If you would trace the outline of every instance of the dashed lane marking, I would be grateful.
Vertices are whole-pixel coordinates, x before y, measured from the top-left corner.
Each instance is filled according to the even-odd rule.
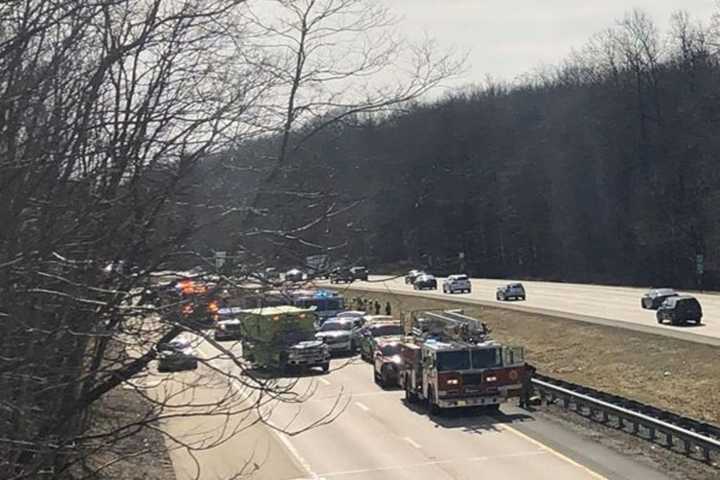
[[[302,467],[309,475],[308,480],[320,480],[320,478],[313,470],[311,466],[307,460],[302,456],[289,439],[285,434],[272,428],[273,431],[279,439],[287,449],[295,458]],[[275,426],[271,424],[273,427]]]
[[[292,443],[286,434],[283,433],[279,427],[269,420],[265,420],[269,427],[269,429],[279,440],[287,450],[294,458],[301,468],[307,472],[308,477],[305,477],[305,480],[324,480],[314,472],[310,464],[299,452]],[[197,350],[201,352],[206,359],[208,356],[207,352],[203,350],[201,346],[198,346]],[[231,383],[236,390],[240,391],[236,380]]]
[[[370,411],[370,408],[363,404],[364,403],[359,402],[355,402],[356,406],[357,406],[361,409],[367,412],[368,411]]]
[[[583,471],[596,480],[608,480],[606,477],[575,461],[563,454],[538,441],[508,425],[500,425],[500,428],[505,430],[535,445],[541,449],[570,464]]]
[[[405,470],[415,468],[447,464],[457,464],[463,462],[482,462],[497,459],[546,455],[548,452],[544,450],[534,450],[530,451],[510,454],[493,456],[483,456],[464,458],[456,458],[423,462],[391,465],[373,468],[338,471],[322,473],[318,474],[319,479],[328,479],[333,477],[337,477],[397,470]]]
[[[408,437],[403,437],[403,441],[404,440],[415,448],[417,449],[421,449],[422,448],[421,445],[414,441],[412,438]]]
[[[331,385],[331,382],[327,380],[324,378],[320,377],[319,379],[318,377],[319,382],[320,382],[327,386]]]

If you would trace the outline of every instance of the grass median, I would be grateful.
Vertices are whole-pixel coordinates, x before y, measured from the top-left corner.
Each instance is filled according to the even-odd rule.
[[[582,322],[564,318],[475,305],[459,302],[421,298],[413,296],[362,290],[354,287],[345,294],[351,301],[355,296],[378,302],[383,308],[389,302],[395,317],[413,310],[441,308],[462,308],[467,314],[481,319],[491,327],[493,338],[501,342],[525,346],[529,362],[536,366],[541,373],[605,391],[720,425],[720,348],[667,337]]]

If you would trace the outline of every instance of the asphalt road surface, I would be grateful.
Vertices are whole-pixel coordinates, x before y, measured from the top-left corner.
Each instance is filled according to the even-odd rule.
[[[194,460],[174,458],[178,480],[189,478],[221,478],[248,460],[244,450],[255,444],[254,456],[259,468],[256,477],[280,480],[312,479],[433,480],[492,478],[548,479],[559,480],[597,479],[654,480],[667,479],[665,475],[548,420],[508,404],[502,408],[502,413],[493,415],[477,410],[455,411],[431,418],[421,408],[405,404],[401,390],[382,390],[372,381],[372,367],[357,359],[335,359],[330,374],[304,376],[293,389],[299,393],[312,392],[311,399],[299,404],[278,403],[263,410],[271,424],[286,430],[299,430],[321,419],[334,409],[339,414],[332,422],[292,436],[265,429],[244,432],[221,446],[205,451]],[[181,439],[184,431],[193,432],[203,424],[203,420],[184,419],[171,431]],[[205,342],[199,350],[208,359],[218,352]],[[213,367],[231,369],[235,367],[222,360],[213,360]],[[277,441],[267,439],[268,430]]]
[[[337,289],[359,289],[389,293],[412,294],[433,298],[446,298],[455,301],[502,307],[547,314],[670,336],[682,339],[720,346],[720,294],[693,294],[701,303],[704,315],[701,325],[673,326],[668,324],[658,325],[655,316],[655,311],[642,309],[639,302],[646,289],[547,282],[523,281],[528,300],[499,302],[495,299],[496,288],[508,282],[507,280],[487,279],[472,279],[472,294],[443,294],[442,289],[442,278],[438,278],[438,290],[414,291],[411,285],[406,285],[403,277],[382,281],[389,277],[371,276],[368,282],[357,282],[350,285],[332,285]]]

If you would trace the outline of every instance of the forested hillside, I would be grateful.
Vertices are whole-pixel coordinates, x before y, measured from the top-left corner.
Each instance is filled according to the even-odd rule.
[[[249,216],[254,229],[292,228],[315,222],[295,238],[279,241],[290,250],[313,253],[321,246],[336,246],[335,254],[377,265],[406,261],[429,266],[439,273],[464,267],[473,275],[696,287],[700,283],[717,288],[720,263],[720,63],[718,30],[678,14],[662,35],[647,17],[637,12],[596,38],[561,65],[513,85],[491,84],[457,93],[431,104],[421,104],[385,117],[357,118],[321,132],[291,155],[280,176],[275,176],[259,198],[272,213]],[[705,274],[697,275],[697,255],[703,255]],[[278,248],[277,240],[265,245]]]

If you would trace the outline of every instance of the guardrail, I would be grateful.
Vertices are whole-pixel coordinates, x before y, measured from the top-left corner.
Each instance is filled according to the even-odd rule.
[[[709,464],[713,464],[713,458],[720,455],[720,427],[685,417],[644,404],[583,386],[537,374],[531,380],[535,390],[545,404],[558,404],[567,409],[572,410],[590,419],[622,430],[649,441],[660,444],[667,448],[684,454],[689,457],[701,460]]]

